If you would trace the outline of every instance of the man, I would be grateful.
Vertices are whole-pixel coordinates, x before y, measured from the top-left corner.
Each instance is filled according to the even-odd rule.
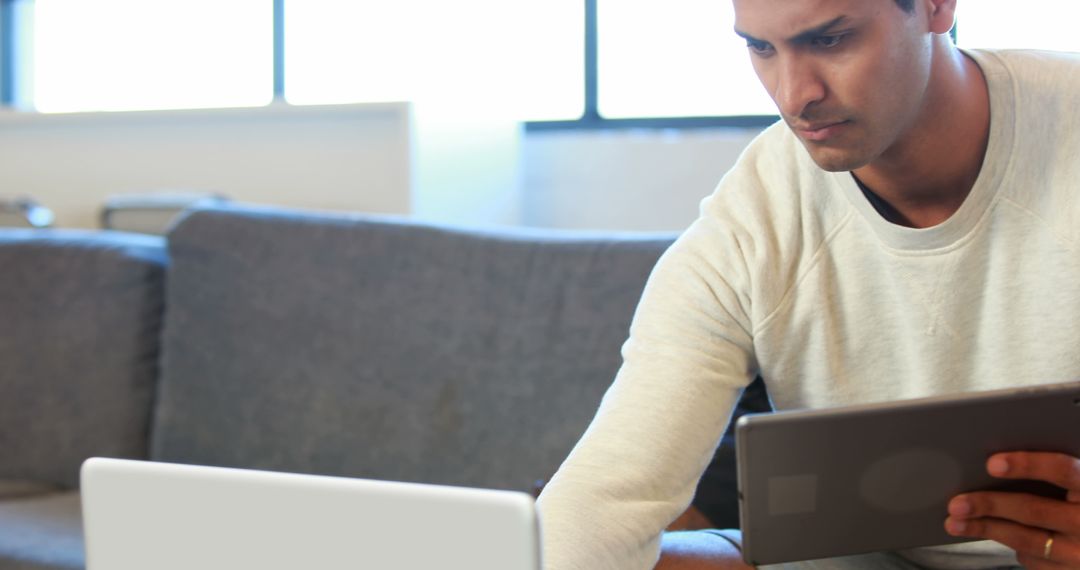
[[[746,39],[754,67],[784,118],[757,138],[702,206],[701,216],[660,260],[646,288],[624,349],[624,364],[591,426],[540,497],[546,567],[552,570],[642,569],[654,567],[662,548],[659,568],[740,568],[737,532],[672,533],[661,537],[661,530],[687,506],[740,390],[760,372],[777,409],[834,406],[1077,379],[1080,375],[1080,63],[1074,56],[1027,52],[960,52],[946,35],[953,24],[956,0],[734,0],[737,33]],[[1055,501],[1017,494],[975,493],[953,499],[941,521],[952,534],[989,540],[793,566],[797,568],[996,568],[1022,564],[1030,568],[1080,568],[1080,459],[1060,455],[1019,451],[992,457],[986,466],[993,476],[1042,479],[1069,490],[1067,501]]]

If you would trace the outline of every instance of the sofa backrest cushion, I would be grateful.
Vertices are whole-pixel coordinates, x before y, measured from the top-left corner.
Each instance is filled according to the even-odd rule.
[[[92,455],[138,458],[148,456],[149,416],[156,379],[166,253],[162,238],[121,233],[66,230],[6,230],[0,232],[0,479],[42,481],[70,487],[77,485],[80,463]]]
[[[383,218],[300,214],[235,206],[193,212],[174,229],[169,238],[171,256],[161,390],[151,449],[156,460],[511,489],[528,489],[534,481],[551,475],[585,429],[621,361],[620,353],[635,306],[651,268],[675,236],[566,235],[524,230],[464,230]]]

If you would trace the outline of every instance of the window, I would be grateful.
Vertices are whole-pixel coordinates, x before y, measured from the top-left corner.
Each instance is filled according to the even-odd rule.
[[[1026,0],[1019,2],[1012,0],[969,0],[958,3],[957,18],[957,42],[959,46],[969,48],[1016,48],[1070,51],[1080,51],[1080,36],[1075,31],[1076,22],[1080,17],[1080,3],[1075,0]]]
[[[584,108],[584,14],[580,0],[511,1],[507,0],[458,0],[451,2],[424,0],[294,0],[285,4],[285,96],[290,103],[301,104],[459,98],[527,120],[580,118]]]
[[[752,71],[743,41],[733,34],[732,4],[725,0],[499,0],[186,0],[0,0],[4,21],[0,31],[0,100],[32,101],[35,108],[47,112],[263,105],[276,94],[295,104],[311,104],[453,97],[527,121],[552,121],[554,127],[721,124],[764,124],[773,120],[776,110]],[[958,5],[958,44],[963,47],[1028,48],[1080,51],[1080,36],[1070,29],[1080,14],[1078,0],[964,0]],[[274,60],[281,47],[284,84],[275,84]],[[275,5],[284,14],[275,20]]]
[[[598,0],[598,111],[603,118],[664,117],[735,115],[775,115],[777,110],[753,71],[744,40],[734,34],[734,13],[730,2],[714,0],[671,0],[661,3],[650,0]]]
[[[42,112],[154,109],[265,105],[273,96],[273,6],[264,0],[186,0],[182,2],[157,0],[35,0],[33,15],[33,105]]]

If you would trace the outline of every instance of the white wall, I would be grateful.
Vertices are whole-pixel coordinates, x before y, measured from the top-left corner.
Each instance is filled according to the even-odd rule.
[[[437,113],[416,113],[413,105],[402,103],[321,106],[292,106],[281,104],[255,108],[109,113],[43,114],[0,112],[0,197],[31,196],[56,213],[56,227],[97,227],[99,213],[108,196],[166,191],[221,193],[234,200],[312,209],[419,215],[431,219],[466,223],[483,222],[510,224],[519,223],[518,178],[520,127],[512,121],[474,118],[462,113],[444,118]],[[484,160],[464,160],[463,154]]]
[[[761,129],[643,130],[537,132],[529,134],[524,141],[523,220],[526,225],[547,227],[655,231],[681,230],[696,218],[699,202],[712,191],[721,177],[734,163],[744,148]]]
[[[59,227],[96,227],[101,206],[109,195],[173,190],[218,192],[238,200],[327,209],[354,209],[391,213],[409,212],[409,132],[407,104],[388,104],[355,108],[304,108],[283,106],[269,108],[49,115],[10,113],[0,118],[0,195],[31,195],[56,213]]]
[[[426,102],[414,104],[413,139],[413,171],[414,177],[412,215],[422,219],[474,225],[519,225],[522,221],[521,190],[523,127],[511,117],[496,115],[481,107],[469,108],[467,104]]]
[[[611,230],[680,231],[696,217],[699,201],[709,194],[758,130],[734,129],[565,131],[533,132],[523,137],[519,126],[505,120],[462,112],[436,111],[400,103],[302,107],[279,104],[264,108],[53,115],[0,112],[0,197],[31,195],[56,212],[58,227],[97,227],[100,208],[109,195],[167,190],[220,192],[236,200],[305,208],[407,214],[433,220],[472,224]]]

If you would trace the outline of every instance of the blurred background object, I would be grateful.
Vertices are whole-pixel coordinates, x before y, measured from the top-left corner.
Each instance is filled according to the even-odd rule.
[[[6,198],[0,195],[0,227],[16,227],[47,228],[52,226],[55,218],[53,212],[29,197]]]
[[[101,226],[105,229],[159,235],[164,235],[180,214],[189,208],[197,206],[208,206],[228,202],[227,196],[214,193],[183,191],[162,191],[160,192],[114,195],[108,197],[101,211]]]

